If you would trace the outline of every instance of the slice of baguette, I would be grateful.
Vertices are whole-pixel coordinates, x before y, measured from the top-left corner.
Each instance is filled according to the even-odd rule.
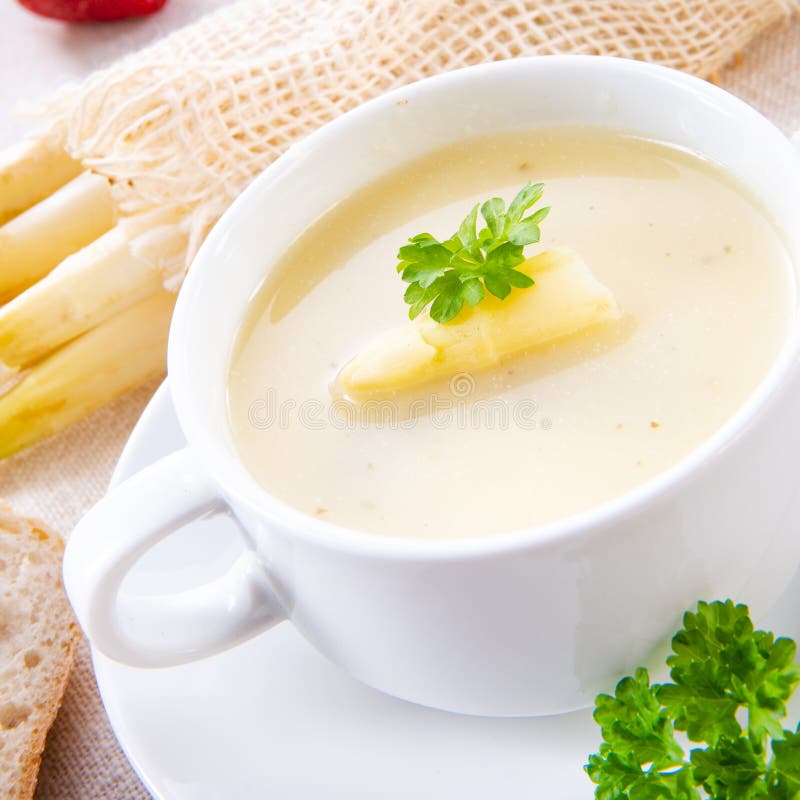
[[[79,638],[79,631],[63,589],[61,574],[63,543],[58,535],[38,522],[16,517],[5,504],[0,503],[0,796],[9,800],[30,800],[33,796],[46,735],[59,708]]]

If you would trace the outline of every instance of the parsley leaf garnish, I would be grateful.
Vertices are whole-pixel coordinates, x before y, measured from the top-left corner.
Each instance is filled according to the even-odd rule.
[[[545,184],[528,182],[519,192],[506,210],[504,201],[497,197],[475,205],[461,223],[457,232],[443,243],[428,233],[417,234],[399,249],[397,271],[408,285],[404,298],[409,307],[409,318],[414,319],[430,304],[430,317],[440,323],[446,323],[458,315],[466,304],[474,307],[484,299],[487,292],[503,300],[514,288],[524,289],[534,285],[533,279],[515,268],[525,260],[523,252],[526,245],[538,242],[540,238],[539,226],[551,209],[544,206],[525,218],[525,213],[541,199]],[[477,230],[479,210],[486,227]]]
[[[598,694],[594,716],[601,729],[602,743],[597,754],[591,755],[585,771],[597,786],[595,795],[598,800],[699,800],[705,796],[718,800],[790,800],[800,797],[800,731],[785,730],[782,725],[787,702],[800,680],[794,641],[754,629],[747,606],[727,602],[699,603],[696,613],[686,612],[683,627],[672,640],[672,653],[667,660],[672,683],[652,685],[644,668],[618,682],[614,696]],[[690,742],[706,745],[685,752],[675,733],[682,732]]]

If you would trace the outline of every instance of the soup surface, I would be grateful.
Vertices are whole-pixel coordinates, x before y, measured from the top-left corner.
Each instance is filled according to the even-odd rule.
[[[489,137],[449,147],[408,164],[346,198],[299,237],[257,293],[242,329],[230,371],[229,408],[235,443],[246,466],[266,490],[296,508],[333,523],[379,534],[419,538],[471,537],[523,528],[575,514],[623,494],[674,464],[709,437],[739,408],[770,368],[785,339],[794,306],[795,291],[789,257],[776,230],[756,204],[719,169],[684,151],[618,134],[575,130],[553,130]],[[491,370],[464,374],[359,408],[333,396],[329,388],[339,369],[384,329],[408,323],[403,284],[395,270],[397,248],[422,230],[446,239],[474,204],[497,194],[508,202],[526,180],[545,181],[544,203],[553,208],[542,226],[542,241],[526,250],[529,256],[555,245],[574,247],[616,298],[624,314],[620,322],[590,329],[509,359]]]

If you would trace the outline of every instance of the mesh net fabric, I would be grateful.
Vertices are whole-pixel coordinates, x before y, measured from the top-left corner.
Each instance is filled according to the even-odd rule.
[[[211,225],[250,181],[298,139],[356,105],[390,89],[418,79],[463,66],[526,55],[564,53],[608,54],[654,61],[709,77],[760,31],[797,10],[800,0],[241,0],[89,77],[82,85],[64,89],[46,105],[45,114],[52,123],[51,133],[76,157],[113,180],[116,200],[123,213],[153,213],[152,229],[136,242],[140,253],[162,267],[167,285],[176,285]],[[176,243],[164,254],[164,238]]]

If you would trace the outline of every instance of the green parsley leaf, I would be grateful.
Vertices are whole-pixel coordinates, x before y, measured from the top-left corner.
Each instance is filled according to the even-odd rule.
[[[781,722],[786,714],[786,704],[800,680],[800,672],[795,664],[796,646],[792,640],[754,629],[746,606],[728,602],[698,603],[697,611],[685,613],[682,629],[674,636],[669,659],[671,683],[651,685],[645,669],[619,681],[614,696],[598,694],[594,716],[601,729],[602,743],[585,767],[596,787],[597,800],[694,800],[707,797],[717,800],[798,800],[800,796],[800,725],[797,732],[783,730]],[[690,741],[705,746],[692,748],[687,757],[675,733],[684,732]]]
[[[695,779],[712,798],[744,798],[767,797],[767,785],[763,779],[767,770],[767,765],[762,755],[755,752],[749,739],[741,737],[731,739],[723,736],[713,748],[692,750],[691,763]]]
[[[786,714],[785,702],[791,695],[800,678],[794,659],[796,652],[796,643],[786,638],[775,640],[771,633],[754,631],[747,606],[724,603],[698,603],[698,613],[684,615],[684,627],[672,640],[674,654],[667,659],[674,685],[662,688],[659,699],[670,709],[678,730],[685,730],[692,741],[704,741],[714,745],[720,736],[737,737],[743,732],[735,716],[739,708],[747,709],[748,734],[759,752],[768,736],[780,736],[782,729],[780,722]]]
[[[503,300],[514,289],[525,289],[534,285],[533,278],[514,268],[525,262],[524,247],[540,240],[539,225],[551,210],[544,206],[528,216],[522,217],[543,196],[544,184],[528,182],[519,192],[506,210],[504,200],[496,197],[474,206],[451,238],[441,242],[429,233],[421,233],[409,239],[409,243],[399,249],[397,269],[403,281],[409,284],[403,299],[409,306],[409,318],[414,319],[429,305],[431,319],[444,324],[456,317],[466,305],[475,306],[485,298],[487,292]],[[478,213],[486,226],[478,229]]]
[[[783,731],[783,739],[773,741],[772,749],[773,753],[772,768],[770,776],[769,797],[775,800],[787,800],[800,796],[800,724],[797,731]]]
[[[505,213],[505,203],[501,198],[495,197],[483,203],[481,207],[481,215],[485,221],[492,236],[496,239],[502,235],[505,225],[506,220]]]
[[[542,197],[544,189],[544,183],[535,183],[528,182],[520,191],[516,196],[510,205],[506,217],[506,224],[507,228],[519,222],[526,210],[533,206]]]

